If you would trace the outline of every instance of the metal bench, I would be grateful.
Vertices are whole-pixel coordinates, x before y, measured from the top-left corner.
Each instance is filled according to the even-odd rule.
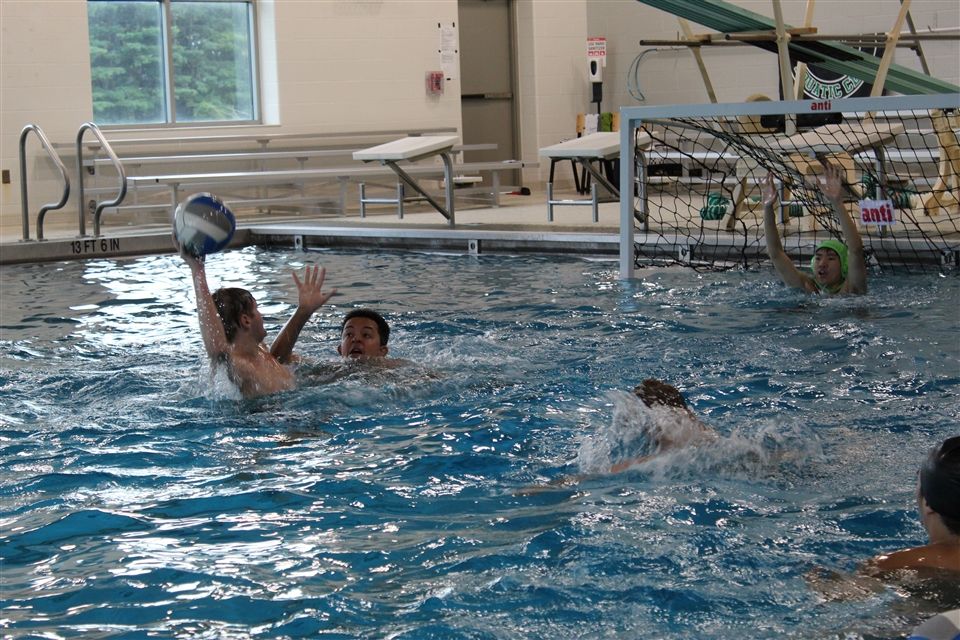
[[[598,197],[597,184],[602,185],[614,199],[619,199],[620,189],[610,182],[599,167],[595,165],[595,161],[607,161],[619,158],[620,150],[620,132],[597,132],[539,149],[540,155],[552,159],[570,159],[581,164],[593,178],[590,199],[555,199],[553,193],[553,184],[552,180],[547,183],[547,213],[548,221],[553,222],[553,206],[591,205],[593,214],[593,222],[598,222]],[[649,137],[644,135],[645,139],[637,142],[638,147],[650,144]]]
[[[390,168],[402,180],[398,185],[396,198],[366,198],[364,182],[360,186],[360,205],[361,217],[365,216],[367,203],[394,203],[401,207],[404,199],[403,184],[408,185],[446,218],[449,224],[453,225],[455,221],[453,190],[453,172],[450,152],[459,141],[458,136],[420,136],[403,138],[352,153],[354,159],[366,162],[377,162]],[[444,186],[446,206],[441,206],[412,176],[399,166],[399,161],[414,162],[439,155],[443,163]]]

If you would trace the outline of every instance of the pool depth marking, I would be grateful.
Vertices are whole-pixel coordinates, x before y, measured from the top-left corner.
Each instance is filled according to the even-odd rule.
[[[88,239],[71,241],[71,252],[76,255],[85,254],[94,254],[121,251],[120,238],[101,238],[99,239]]]

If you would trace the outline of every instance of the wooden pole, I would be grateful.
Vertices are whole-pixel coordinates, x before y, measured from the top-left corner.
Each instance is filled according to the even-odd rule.
[[[784,100],[794,95],[791,70],[790,66],[788,45],[790,36],[786,32],[781,7],[780,0],[772,0],[775,20],[776,24],[776,39],[778,50],[779,65],[780,69],[781,91]]]
[[[692,41],[687,44],[688,45],[694,57],[703,80],[711,103],[717,103],[717,98],[702,57],[701,51],[699,46],[692,43],[694,36],[688,22],[682,18],[678,18],[679,23],[682,30],[687,41]]]
[[[795,88],[794,99],[798,100],[802,98],[804,93],[805,79],[807,68],[806,63],[800,62],[797,66],[797,76],[795,84]],[[815,0],[807,0],[804,22],[804,27],[808,28],[812,26],[812,23]]]
[[[786,33],[781,7],[780,0],[772,0],[776,25],[777,43],[781,83],[781,93],[783,101],[794,97],[793,80],[789,58],[789,41],[790,35]],[[785,133],[788,137],[796,132],[796,120],[794,114],[786,114],[785,119]]]
[[[930,71],[921,45],[919,41],[914,41],[911,46],[919,58],[923,72],[928,75],[930,75]],[[911,16],[909,12],[907,12],[906,19],[908,26],[911,35],[916,36],[917,34],[915,26]],[[904,0],[900,0],[901,4],[902,4]],[[901,39],[904,37],[901,33]]]
[[[871,97],[881,96],[888,71],[893,59],[902,26],[908,12],[911,0],[902,0],[901,7],[894,25],[888,33],[883,54],[871,92]]]

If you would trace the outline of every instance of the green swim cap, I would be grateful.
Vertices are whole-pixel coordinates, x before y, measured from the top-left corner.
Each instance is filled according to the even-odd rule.
[[[838,255],[841,263],[841,273],[844,280],[846,279],[848,271],[848,250],[846,245],[838,240],[831,238],[821,242],[817,245],[814,253],[823,248],[832,250]],[[815,270],[815,264],[816,256],[814,255],[810,261],[811,270]]]

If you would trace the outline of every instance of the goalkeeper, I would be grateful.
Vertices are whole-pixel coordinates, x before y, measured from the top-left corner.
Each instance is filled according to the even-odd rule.
[[[821,192],[827,197],[840,224],[845,243],[831,238],[819,243],[811,261],[812,275],[798,269],[784,251],[775,219],[773,205],[777,198],[773,173],[768,174],[763,185],[762,201],[764,210],[764,227],[767,251],[780,278],[789,286],[824,295],[845,294],[863,294],[867,292],[866,271],[863,243],[855,224],[843,204],[843,168],[822,162],[824,169],[825,181]]]

